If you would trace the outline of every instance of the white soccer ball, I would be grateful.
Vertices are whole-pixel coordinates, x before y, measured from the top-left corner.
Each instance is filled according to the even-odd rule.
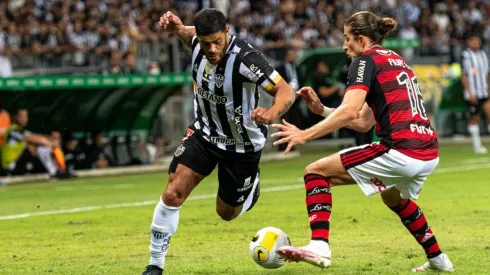
[[[284,265],[285,261],[280,256],[277,252],[277,248],[284,246],[290,246],[290,242],[288,236],[281,230],[277,228],[273,227],[267,227],[258,231],[252,239],[250,243],[250,252],[252,257],[256,263],[265,268],[270,269],[278,268]]]

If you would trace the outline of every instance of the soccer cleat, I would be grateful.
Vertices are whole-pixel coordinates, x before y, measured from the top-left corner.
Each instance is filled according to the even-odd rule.
[[[480,147],[479,149],[475,150],[475,153],[478,154],[487,154],[488,152],[488,150],[484,147]]]
[[[147,265],[145,271],[141,274],[144,275],[162,275],[163,273],[163,269],[155,265]]]
[[[303,247],[297,248],[290,246],[285,246],[278,248],[277,253],[284,259],[291,262],[292,261],[298,262],[301,261],[321,268],[325,268],[331,265],[331,253],[329,250],[327,254],[323,254],[317,251],[314,247],[308,245]]]
[[[446,254],[440,254],[439,256],[429,259],[428,260],[425,264],[419,267],[412,269],[412,272],[436,271],[443,272],[451,272],[455,271],[454,266]]]

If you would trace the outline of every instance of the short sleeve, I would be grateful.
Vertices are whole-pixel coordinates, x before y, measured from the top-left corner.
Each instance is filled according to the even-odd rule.
[[[377,69],[375,64],[371,57],[367,55],[362,55],[355,58],[351,64],[349,68],[347,83],[346,92],[350,90],[356,89],[360,89],[365,90],[367,93],[373,85],[376,78],[376,73]]]
[[[239,69],[240,74],[246,78],[250,81],[258,85],[267,92],[271,90],[274,86],[278,84],[281,79],[281,77],[277,71],[272,67],[261,53],[254,51],[247,54],[242,57],[241,62]]]
[[[461,56],[461,64],[462,73],[466,75],[469,75],[471,71],[471,57],[468,51],[463,51],[462,55]]]

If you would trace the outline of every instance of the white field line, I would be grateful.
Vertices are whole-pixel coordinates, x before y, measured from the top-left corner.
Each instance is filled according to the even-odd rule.
[[[10,220],[19,219],[37,216],[45,216],[50,215],[74,213],[108,209],[132,207],[143,206],[156,204],[157,201],[153,200],[149,201],[144,201],[138,202],[93,206],[56,210],[35,212],[4,216],[0,216],[0,220]],[[490,162],[485,164],[477,164],[440,168],[435,170],[433,174],[441,174],[465,171],[469,171],[487,168],[490,168]],[[304,188],[304,184],[293,184],[295,185],[290,185],[266,188],[261,189],[262,193],[276,192],[290,190],[295,190]],[[211,194],[191,196],[186,201],[211,199],[216,197],[215,193]],[[264,181],[265,182],[273,183],[288,182],[288,179],[277,179]],[[301,182],[303,178],[297,178],[294,182]]]

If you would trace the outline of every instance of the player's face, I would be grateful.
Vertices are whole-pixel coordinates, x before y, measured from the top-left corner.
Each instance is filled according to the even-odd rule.
[[[363,49],[363,48],[359,39],[355,39],[355,37],[351,34],[350,30],[350,26],[344,26],[344,37],[345,39],[343,44],[343,48],[349,58],[351,59],[358,55],[358,54],[362,53]]]
[[[22,109],[18,111],[16,121],[19,126],[24,127],[27,125],[28,121],[28,111],[24,109]]]
[[[469,39],[468,40],[468,47],[473,50],[477,50],[480,49],[481,45],[481,39],[478,37],[473,37]]]
[[[229,27],[226,27],[226,30],[223,32],[217,32],[209,35],[203,36],[198,36],[200,46],[209,62],[213,64],[218,64],[224,56],[226,52],[226,49],[228,45],[228,33]]]

